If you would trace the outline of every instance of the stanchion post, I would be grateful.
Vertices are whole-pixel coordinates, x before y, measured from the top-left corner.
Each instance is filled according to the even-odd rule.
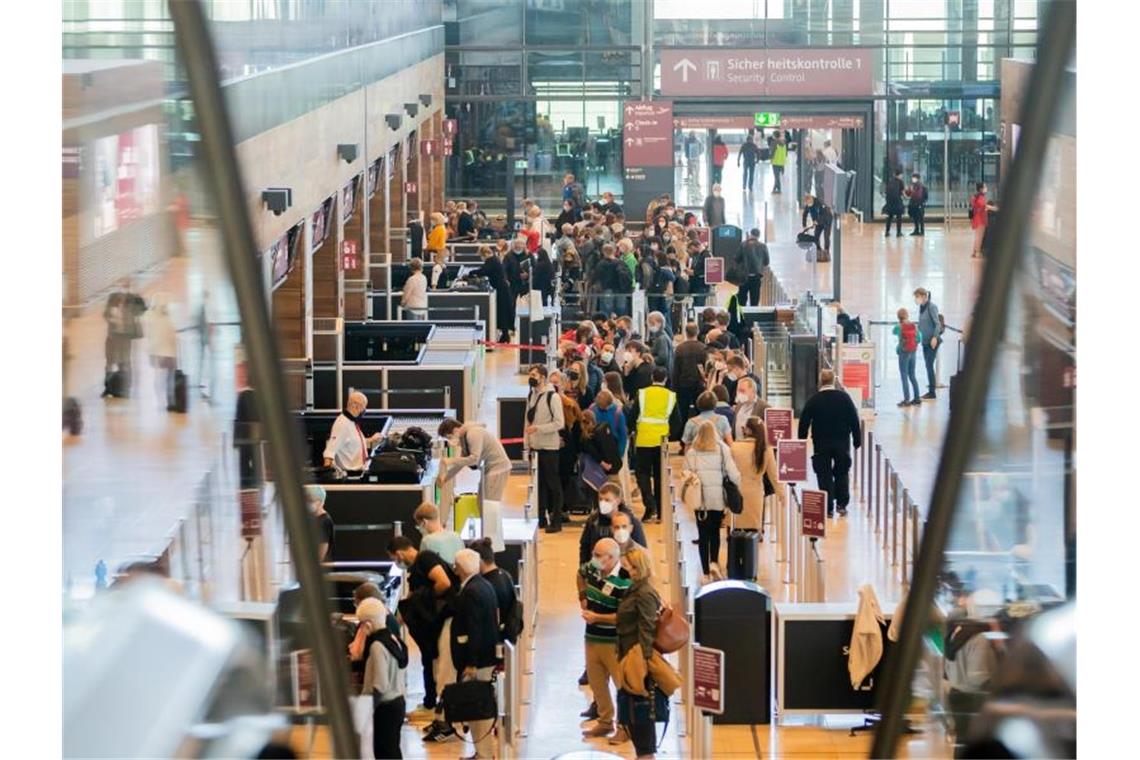
[[[907,568],[908,564],[907,554],[908,550],[908,523],[910,498],[908,489],[903,488],[903,492],[901,516],[901,557],[900,580],[902,584],[906,585],[908,576]]]
[[[891,554],[891,566],[895,568],[898,564],[899,511],[901,498],[902,485],[897,473],[894,473],[894,480],[892,492],[890,536]]]
[[[866,450],[864,458],[866,489],[865,495],[866,515],[867,519],[870,519],[872,515],[872,503],[874,484],[872,469],[873,459],[872,455],[873,449],[873,431],[867,429],[864,446]]]
[[[883,482],[885,475],[882,465],[882,452],[881,445],[876,443],[874,449],[875,455],[874,487],[875,489],[874,500],[874,529],[877,534],[880,528],[880,516],[881,504],[883,496]]]

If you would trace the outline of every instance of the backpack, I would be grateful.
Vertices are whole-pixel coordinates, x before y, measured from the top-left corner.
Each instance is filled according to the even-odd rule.
[[[946,325],[944,317],[940,312],[938,318],[938,335],[940,336],[945,333],[946,329]]]
[[[575,207],[580,208],[584,206],[585,201],[583,187],[579,182],[575,181],[571,187],[571,197]]]
[[[906,353],[911,353],[917,350],[917,326],[912,322],[905,322],[900,325],[900,346],[902,351]]]

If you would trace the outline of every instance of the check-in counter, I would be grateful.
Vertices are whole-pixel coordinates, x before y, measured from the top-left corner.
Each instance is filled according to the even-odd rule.
[[[533,345],[551,347],[556,350],[558,317],[561,308],[552,306],[545,307],[543,317],[535,322],[530,320],[529,304],[522,304],[518,307],[516,333],[520,345]],[[547,360],[547,348],[536,348],[534,349],[519,349],[518,373],[526,373],[533,364],[545,364]]]
[[[499,434],[506,452],[513,464],[522,465],[526,463],[525,446],[519,439],[524,438],[526,404],[529,392],[528,385],[519,384],[500,388],[497,400],[498,407],[497,414]]]
[[[861,713],[873,710],[886,661],[893,646],[886,635],[897,601],[879,602],[885,621],[881,627],[884,650],[877,666],[857,688],[852,688],[848,668],[849,650],[857,608],[857,601],[831,603],[807,603],[775,602],[772,625],[775,648],[775,709],[781,722],[785,716],[851,713]]]
[[[497,335],[496,294],[492,288],[485,290],[428,290],[427,321],[432,322],[439,320],[480,320],[484,322],[484,340],[494,341]],[[377,320],[391,320],[399,318],[400,290],[392,292],[372,292],[372,319]]]

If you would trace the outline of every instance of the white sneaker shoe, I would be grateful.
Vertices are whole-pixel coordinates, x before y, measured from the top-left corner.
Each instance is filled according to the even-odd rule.
[[[715,580],[721,580],[724,578],[723,574],[720,569],[718,563],[712,562],[714,563],[710,563],[710,576]]]

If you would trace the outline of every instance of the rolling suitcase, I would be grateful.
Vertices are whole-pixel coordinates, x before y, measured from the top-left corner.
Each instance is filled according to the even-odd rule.
[[[728,537],[728,561],[727,574],[729,579],[738,580],[755,581],[757,574],[757,559],[759,539],[758,531],[735,529],[735,516],[731,515]]]
[[[127,398],[130,393],[130,375],[126,370],[120,369],[113,372],[108,378],[107,387],[108,392],[115,398]]]
[[[83,425],[81,408],[78,401],[73,397],[67,397],[63,403],[63,428],[67,429],[71,435],[76,436],[81,434]]]
[[[188,408],[188,380],[186,374],[180,370],[175,370],[173,384],[173,392],[171,402],[170,411],[178,413],[186,413]]]

